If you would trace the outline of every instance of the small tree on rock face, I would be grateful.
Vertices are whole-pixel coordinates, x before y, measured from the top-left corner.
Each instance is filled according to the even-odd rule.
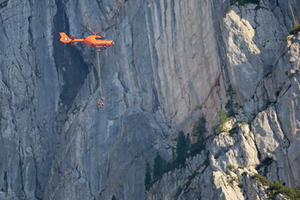
[[[227,131],[224,124],[225,124],[227,120],[227,116],[225,111],[222,109],[221,109],[219,113],[219,118],[218,129],[216,130],[216,134],[220,134],[221,132],[225,132]]]
[[[148,161],[146,164],[146,171],[145,180],[145,184],[144,182],[145,186],[146,190],[147,190],[151,187],[152,183],[151,174],[152,174],[152,170],[150,165]]]
[[[189,137],[185,137],[184,133],[181,131],[178,136],[177,140],[176,151],[177,156],[176,161],[176,166],[183,165],[185,164],[185,158],[187,157],[189,148],[190,140],[189,142]]]
[[[235,112],[233,110],[233,101],[232,100],[228,100],[228,101],[225,106],[225,108],[227,111],[228,116],[235,116]]]
[[[288,34],[295,35],[300,31],[300,26],[299,21],[297,21],[294,28],[288,32],[290,33]]]
[[[155,182],[157,180],[160,179],[164,172],[164,170],[165,160],[160,156],[158,152],[157,151],[157,155],[154,160],[153,173],[153,178]]]
[[[194,156],[202,151],[205,147],[206,142],[205,135],[207,132],[206,125],[206,121],[205,117],[201,117],[198,121],[196,128],[195,135],[193,136],[198,136],[196,142],[190,145],[190,150],[189,154],[190,156]]]
[[[206,121],[205,117],[201,117],[198,122],[198,123],[196,127],[196,133],[198,136],[198,140],[203,139],[205,138],[205,134],[207,131],[206,126],[205,128],[206,124]]]
[[[238,104],[233,102],[236,102],[235,97],[235,91],[231,84],[230,84],[227,89],[226,93],[229,98],[228,102],[226,103],[225,108],[227,112],[227,116],[230,117],[235,116],[237,113],[233,110],[236,109],[237,109]]]
[[[227,119],[227,117],[226,113],[222,108],[219,113],[219,118],[220,116],[218,125],[221,125],[225,123]]]

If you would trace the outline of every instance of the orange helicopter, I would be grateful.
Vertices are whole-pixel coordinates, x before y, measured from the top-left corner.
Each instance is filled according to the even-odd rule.
[[[104,40],[104,39],[100,34],[107,31],[110,28],[117,24],[114,24],[106,28],[101,30],[98,34],[95,33],[79,22],[80,26],[81,25],[93,35],[88,36],[84,39],[75,39],[75,36],[72,36],[72,38],[70,38],[63,32],[61,32],[59,33],[61,37],[60,40],[62,43],[71,43],[71,46],[75,45],[74,44],[74,42],[83,42],[90,46],[90,47],[95,48],[95,47],[99,50],[97,51],[101,51],[101,48],[107,48],[115,44],[112,40]]]

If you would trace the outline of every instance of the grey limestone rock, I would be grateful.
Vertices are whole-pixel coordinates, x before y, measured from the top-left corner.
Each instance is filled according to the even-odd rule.
[[[114,196],[119,199],[267,199],[266,188],[250,176],[258,172],[266,176],[269,181],[279,180],[291,187],[300,187],[299,154],[299,99],[300,35],[288,36],[288,30],[293,27],[289,4],[299,20],[300,4],[294,0],[283,1],[261,0],[259,5],[247,4],[243,6],[235,4],[229,13],[229,0],[116,0],[112,1],[104,0],[0,0],[0,34],[2,38],[0,48],[0,158],[0,199],[110,199]],[[168,161],[172,161],[178,131],[194,134],[197,122],[203,115],[206,119],[206,136],[213,135],[206,143],[206,149],[199,154],[186,160],[186,166],[167,173],[146,192],[144,182],[146,161],[152,163],[157,152]],[[94,50],[82,43],[72,47],[59,42],[59,31],[80,38],[88,35],[78,22],[82,22],[97,33],[102,28],[112,24],[118,24],[105,33],[105,37],[116,41],[114,46],[100,52],[101,80],[97,75]],[[214,135],[219,110],[224,107],[230,98],[234,98],[238,115],[226,127],[231,132]],[[106,98],[104,110],[97,107],[100,88]],[[230,97],[225,93],[231,83],[236,95]],[[229,170],[229,165],[234,165],[236,170]]]

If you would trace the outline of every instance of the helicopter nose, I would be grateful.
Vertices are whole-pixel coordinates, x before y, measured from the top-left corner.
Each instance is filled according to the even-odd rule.
[[[112,40],[111,43],[111,45],[114,45],[115,44]]]

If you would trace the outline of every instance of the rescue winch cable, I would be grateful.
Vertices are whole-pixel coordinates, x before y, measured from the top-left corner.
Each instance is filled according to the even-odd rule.
[[[95,51],[97,52],[96,55],[97,59],[96,57],[97,61],[97,68],[98,76],[99,86],[100,94],[100,98],[98,102],[99,106],[104,108],[104,101],[105,99],[102,95],[101,81],[101,77],[100,64],[100,56],[99,52],[101,51]]]

